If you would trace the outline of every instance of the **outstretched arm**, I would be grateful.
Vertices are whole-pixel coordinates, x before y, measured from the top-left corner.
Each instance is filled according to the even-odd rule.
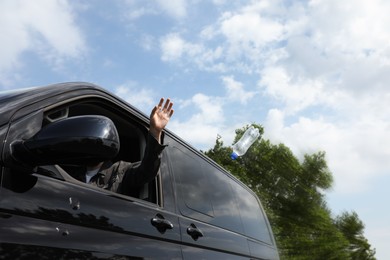
[[[150,115],[150,132],[155,139],[160,143],[161,143],[161,134],[164,129],[165,128],[174,112],[172,108],[173,104],[168,97],[164,105],[164,98],[161,98],[159,104],[154,107]]]
[[[120,172],[123,172],[123,178],[116,192],[133,196],[137,196],[138,188],[153,179],[156,175],[160,166],[160,159],[161,153],[164,147],[161,143],[161,136],[162,132],[168,123],[174,112],[172,108],[173,104],[168,98],[165,103],[162,97],[160,101],[153,109],[150,116],[150,135],[148,135],[147,146],[143,159],[140,163],[134,164],[126,162],[121,162],[119,166],[118,165]]]

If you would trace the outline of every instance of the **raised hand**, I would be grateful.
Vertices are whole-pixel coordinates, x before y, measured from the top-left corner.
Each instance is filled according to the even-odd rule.
[[[164,129],[165,128],[174,112],[172,108],[173,104],[168,97],[164,105],[164,98],[161,98],[159,104],[154,107],[150,115],[150,132],[160,143],[161,134]]]

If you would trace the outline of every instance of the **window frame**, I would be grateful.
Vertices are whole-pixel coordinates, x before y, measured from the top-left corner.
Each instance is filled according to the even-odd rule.
[[[58,95],[62,98],[53,104],[54,96],[39,102],[23,107],[16,111],[14,115],[23,115],[14,122],[20,122],[24,120],[29,120],[36,121],[35,124],[41,126],[38,130],[50,123],[62,118],[74,116],[77,114],[72,111],[64,113],[58,111],[68,108],[73,109],[86,104],[94,108],[99,107],[96,105],[103,105],[92,114],[99,114],[104,115],[111,119],[117,127],[118,132],[120,136],[126,136],[125,130],[127,126],[132,125],[132,129],[138,129],[138,137],[142,139],[139,146],[139,159],[142,159],[144,148],[145,150],[149,122],[145,116],[134,108],[118,99],[112,97],[103,93],[98,92],[94,94],[80,95],[72,97],[68,95]],[[44,177],[54,178],[74,184],[84,188],[93,189],[106,192],[107,195],[129,200],[134,201],[138,201],[163,208],[163,199],[159,197],[162,193],[162,182],[160,173],[158,173],[152,184],[156,187],[155,196],[152,202],[134,197],[106,190],[81,182],[74,178],[61,168],[49,166],[37,167],[36,169],[42,169],[46,170],[46,174],[42,172],[36,171],[34,173]],[[23,139],[30,138],[34,133],[26,131],[15,134],[17,137]],[[125,159],[122,151],[114,160]],[[48,115],[58,113],[58,118],[48,118]],[[126,146],[121,139],[121,149]],[[11,120],[10,125],[15,123]],[[80,116],[84,113],[78,112]],[[126,161],[134,162],[132,159]],[[118,121],[120,126],[118,128]],[[40,116],[34,116],[35,114]]]

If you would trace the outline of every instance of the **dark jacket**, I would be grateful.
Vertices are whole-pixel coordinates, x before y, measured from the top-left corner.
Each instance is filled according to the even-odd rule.
[[[165,146],[160,144],[149,132],[148,136],[144,156],[141,162],[134,163],[123,161],[118,161],[114,163],[110,162],[105,162],[95,176],[91,178],[89,184],[102,188],[123,194],[136,197],[140,189],[145,184],[153,180],[157,174],[159,170],[161,159],[161,154]],[[86,168],[82,168],[70,174],[74,177],[82,182],[86,182],[85,172],[86,174]]]

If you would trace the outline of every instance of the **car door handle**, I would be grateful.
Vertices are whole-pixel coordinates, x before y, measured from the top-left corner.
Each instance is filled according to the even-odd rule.
[[[187,229],[187,234],[188,234],[196,241],[199,237],[203,237],[203,235],[202,231],[197,228],[194,224],[191,224]]]
[[[154,227],[158,228],[157,229],[160,233],[164,233],[167,229],[173,229],[173,225],[170,221],[165,219],[161,214],[157,214],[156,216],[151,219],[151,223]]]

